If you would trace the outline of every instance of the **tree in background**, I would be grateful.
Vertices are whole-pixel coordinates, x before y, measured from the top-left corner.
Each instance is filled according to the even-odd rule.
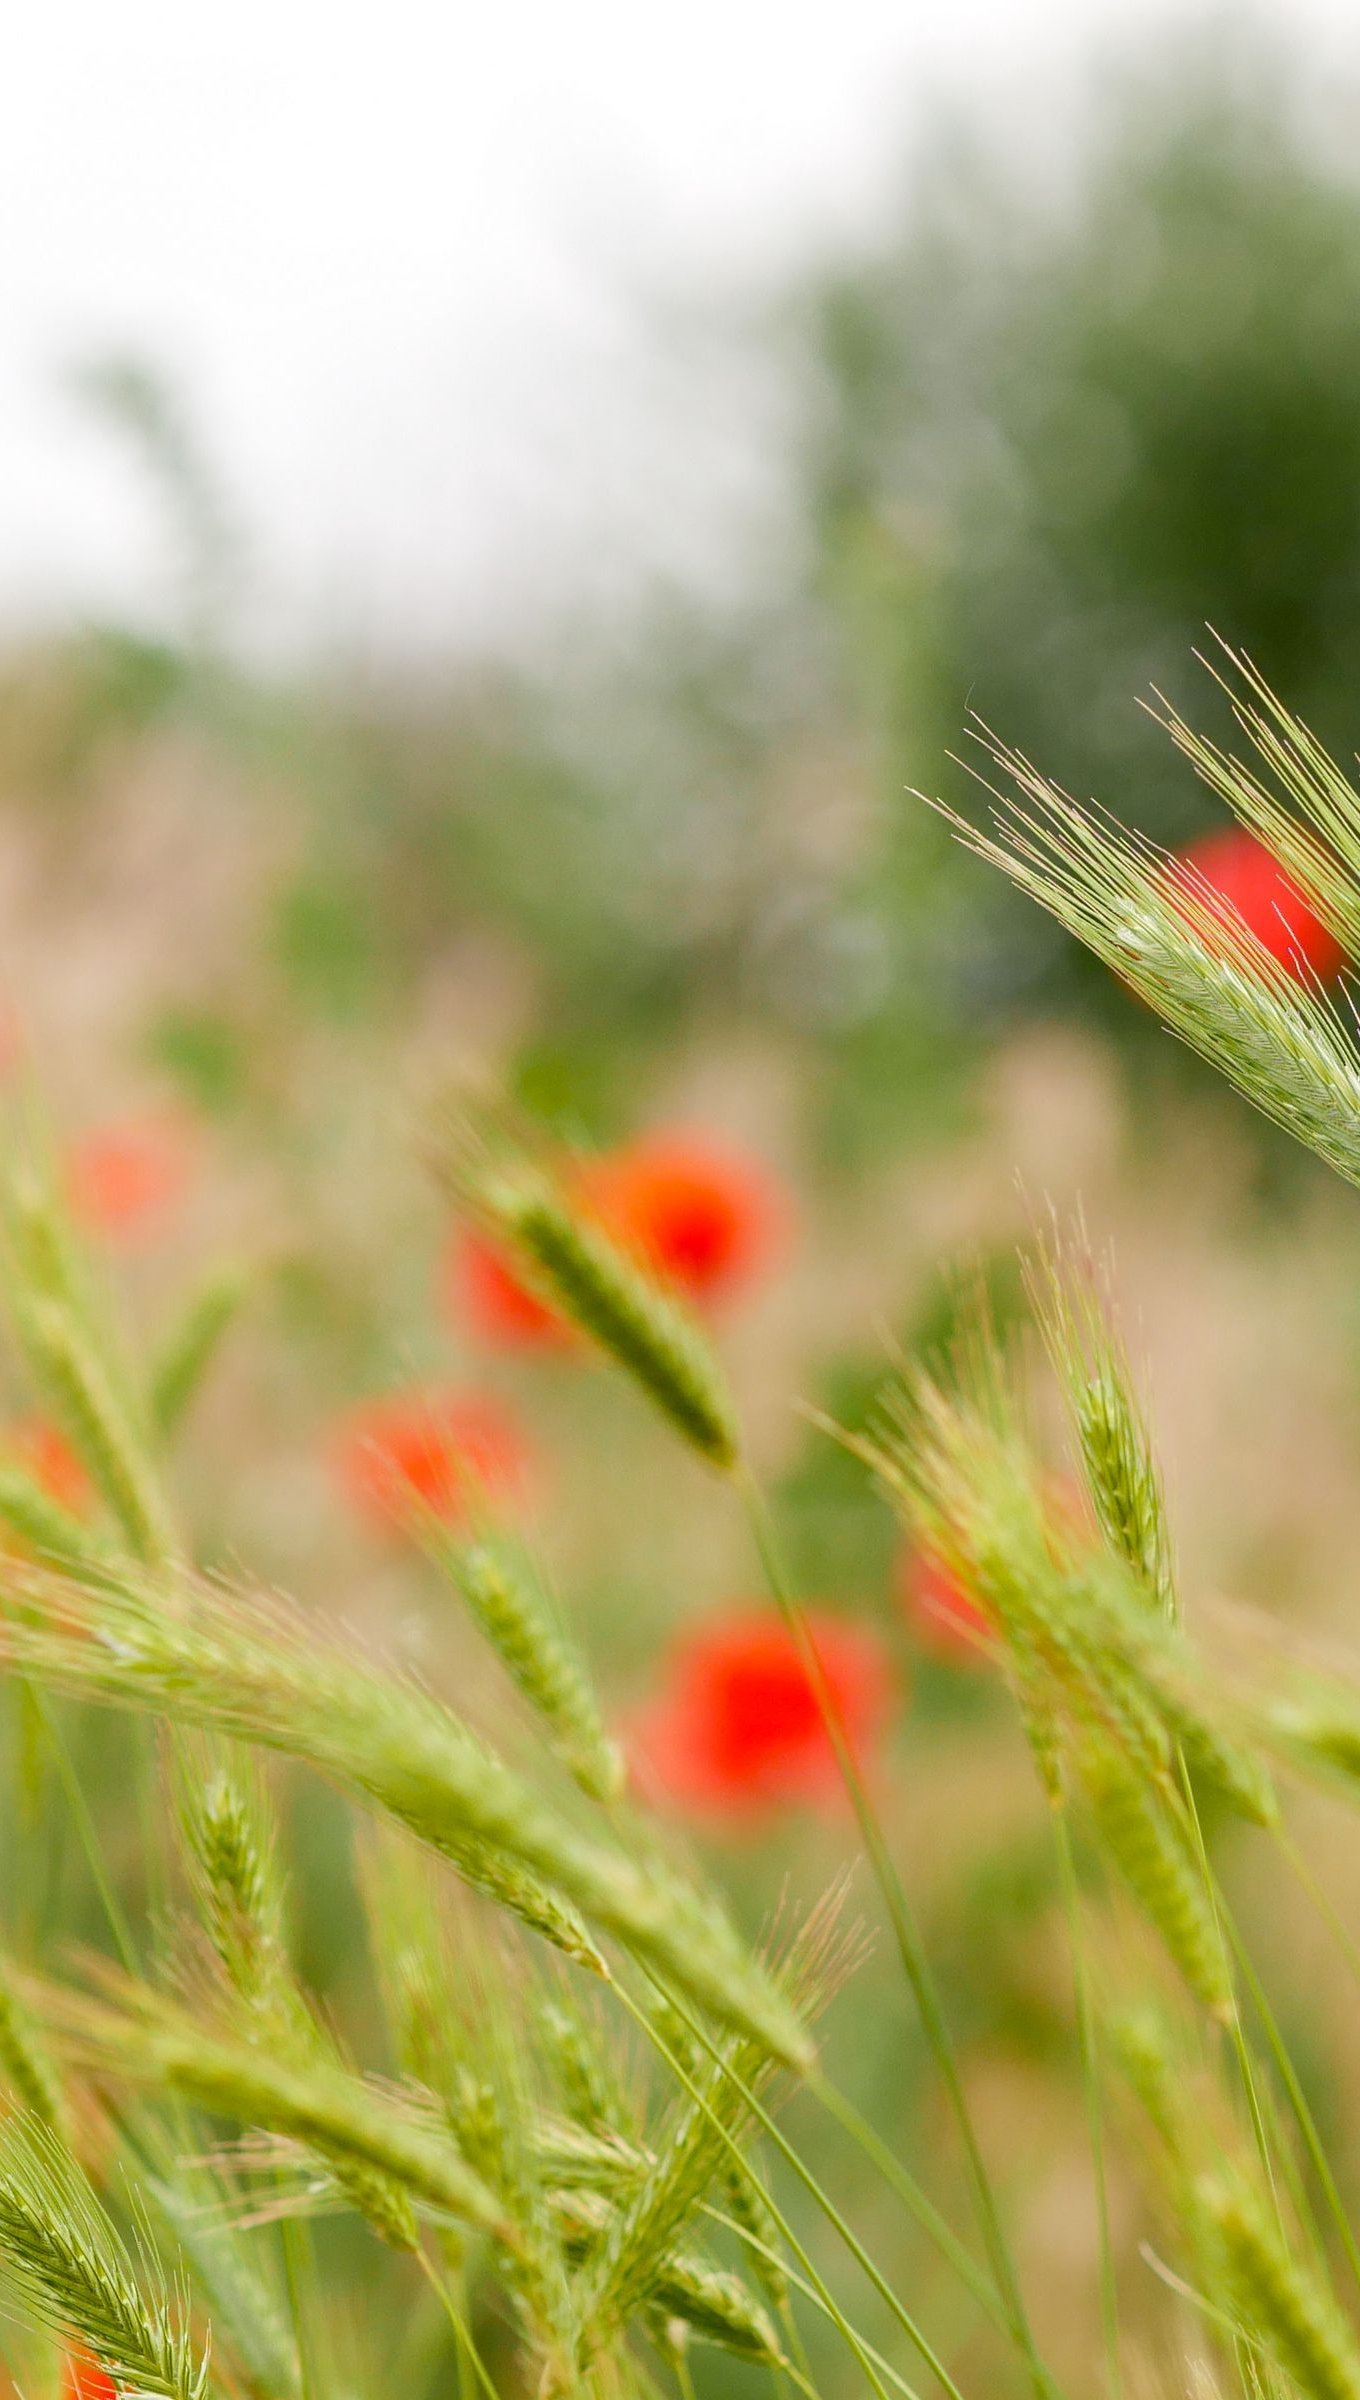
[[[879,1007],[849,1042],[867,1068],[919,1048],[923,1019],[974,1021],[1027,1004],[1094,1003],[1094,986],[1073,947],[965,883],[937,826],[902,799],[903,786],[959,788],[948,760],[972,707],[1066,779],[1172,846],[1209,824],[1128,695],[1154,684],[1183,689],[1188,650],[1210,622],[1294,693],[1322,738],[1344,740],[1360,661],[1360,189],[1329,162],[1287,79],[1260,57],[1245,71],[1196,57],[1170,81],[1111,93],[1084,174],[1056,207],[993,177],[973,152],[935,162],[877,253],[821,274],[794,302],[810,399],[802,461],[812,561],[808,603],[836,628],[843,706],[871,732],[878,797],[860,893],[886,957]]]

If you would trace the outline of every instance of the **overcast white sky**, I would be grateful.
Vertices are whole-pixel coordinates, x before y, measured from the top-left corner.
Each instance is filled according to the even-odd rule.
[[[1083,63],[1194,23],[1200,12],[1171,0],[583,0],[135,0],[18,0],[8,11],[0,92],[0,608],[8,616],[154,602],[164,570],[146,497],[126,463],[56,390],[62,364],[104,346],[135,349],[175,373],[241,503],[257,549],[260,622],[282,637],[491,641],[528,598],[592,573],[605,553],[648,539],[655,485],[670,487],[669,542],[700,548],[727,509],[722,424],[689,426],[684,398],[649,387],[637,294],[755,278],[837,229],[871,223],[910,133],[944,97],[993,111],[1041,142],[1060,136]],[[1287,0],[1299,51],[1360,80],[1360,13],[1353,0]]]

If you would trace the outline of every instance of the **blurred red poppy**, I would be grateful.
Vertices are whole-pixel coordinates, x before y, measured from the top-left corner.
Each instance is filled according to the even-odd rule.
[[[70,2351],[65,2356],[61,2400],[118,2400],[116,2384],[104,2368],[86,2351]]]
[[[0,1455],[7,1455],[23,1466],[50,1498],[73,1515],[84,1515],[89,1509],[93,1496],[91,1483],[82,1462],[64,1435],[48,1421],[37,1417],[20,1420],[0,1432]]]
[[[603,1220],[620,1238],[635,1245],[663,1275],[699,1303],[720,1301],[750,1279],[770,1258],[785,1231],[786,1211],[773,1183],[756,1164],[713,1145],[701,1136],[658,1132],[604,1157],[591,1169],[588,1190]]]
[[[342,1431],[336,1449],[337,1470],[352,1505],[377,1525],[403,1524],[419,1506],[448,1522],[460,1521],[481,1497],[505,1501],[523,1490],[529,1471],[529,1450],[516,1425],[496,1403],[479,1397],[427,1393],[395,1396],[368,1404],[353,1412]]]
[[[573,1330],[520,1279],[510,1258],[483,1234],[460,1228],[454,1237],[446,1263],[446,1292],[451,1314],[487,1343],[501,1347],[556,1348],[571,1343]]]
[[[780,1618],[762,1609],[724,1618],[684,1636],[672,1653],[665,1692],[634,1719],[629,1746],[639,1780],[661,1797],[724,1814],[748,1813],[783,1803],[828,1801],[840,1787],[835,1754],[812,1683],[793,1637]],[[882,1730],[895,1699],[895,1677],[886,1651],[873,1631],[818,1612],[808,1620],[844,1732],[857,1756],[863,1759]]]
[[[1330,980],[1347,963],[1341,944],[1315,914],[1302,890],[1266,847],[1243,828],[1230,827],[1194,841],[1178,854],[1180,867],[1191,871],[1185,882],[1211,910],[1220,901],[1226,923],[1234,911],[1267,952],[1297,980]]]
[[[897,1587],[912,1636],[922,1650],[948,1664],[981,1663],[991,1642],[992,1627],[986,1611],[939,1558],[908,1549],[901,1554]]]
[[[67,1189],[72,1211],[81,1223],[116,1243],[132,1245],[153,1236],[186,1195],[191,1179],[191,1147],[183,1129],[169,1118],[146,1118],[115,1123],[86,1136],[72,1148],[67,1161]]]

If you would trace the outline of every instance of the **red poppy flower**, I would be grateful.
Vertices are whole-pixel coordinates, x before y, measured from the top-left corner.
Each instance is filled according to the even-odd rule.
[[[589,1173],[589,1194],[603,1221],[622,1239],[635,1245],[667,1279],[699,1303],[721,1300],[764,1265],[784,1231],[784,1211],[773,1185],[757,1166],[689,1135],[656,1133],[601,1159]]]
[[[121,1122],[88,1135],[72,1149],[67,1161],[67,1188],[72,1211],[82,1223],[114,1242],[132,1245],[155,1234],[184,1197],[191,1178],[190,1148],[182,1129],[171,1120],[148,1118]]]
[[[840,1785],[835,1755],[814,1688],[792,1636],[780,1619],[763,1610],[725,1618],[685,1636],[672,1654],[666,1693],[635,1721],[630,1745],[640,1780],[680,1803],[732,1815],[791,1802],[826,1802]],[[894,1678],[886,1652],[871,1630],[819,1613],[809,1619],[818,1653],[846,1735],[858,1755],[867,1752],[886,1720],[894,1695]]]
[[[491,1345],[502,1347],[558,1347],[571,1343],[573,1330],[519,1278],[511,1258],[481,1233],[459,1228],[450,1247],[445,1271],[450,1313]]]
[[[902,1604],[913,1636],[922,1650],[948,1664],[979,1663],[984,1657],[991,1640],[992,1626],[985,1610],[941,1559],[909,1550],[903,1554],[899,1570],[899,1587]]]
[[[1265,846],[1242,828],[1230,827],[1199,839],[1179,854],[1179,864],[1191,872],[1185,880],[1201,903],[1231,923],[1234,912],[1271,956],[1297,980],[1329,980],[1347,963],[1342,947],[1312,909],[1303,891]]]
[[[104,2368],[86,2351],[70,2351],[65,2356],[61,2400],[118,2400],[117,2387]]]
[[[400,1395],[366,1405],[352,1414],[339,1439],[336,1456],[338,1473],[351,1503],[372,1521],[381,1525],[403,1524],[420,1505],[448,1523],[460,1520],[480,1496],[503,1499],[522,1489],[528,1470],[528,1449],[514,1423],[491,1400],[453,1395]]]
[[[92,1502],[92,1484],[80,1459],[63,1434],[47,1420],[36,1418],[19,1421],[0,1434],[0,1451],[14,1457],[53,1500],[73,1515],[85,1515]]]

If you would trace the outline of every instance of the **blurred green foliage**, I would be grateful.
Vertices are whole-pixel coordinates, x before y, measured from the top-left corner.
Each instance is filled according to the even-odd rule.
[[[860,886],[887,960],[879,1011],[850,1037],[846,1064],[881,1077],[896,1037],[910,1073],[924,1022],[985,1023],[1037,1008],[1093,1007],[1132,1038],[1144,1021],[1061,934],[954,855],[937,824],[900,795],[908,783],[971,807],[966,780],[950,759],[974,710],[1058,779],[1173,846],[1207,823],[1211,811],[1135,701],[1154,684],[1183,699],[1206,623],[1251,654],[1325,739],[1351,747],[1360,620],[1360,191],[1330,163],[1277,59],[1223,63],[1219,49],[1180,60],[1153,85],[1106,95],[1077,188],[1044,207],[966,148],[935,161],[913,189],[903,228],[870,258],[823,276],[796,309],[813,395],[805,454],[813,564],[810,599],[836,626],[844,704],[870,727],[881,799]],[[1215,698],[1202,675],[1192,697],[1198,721]]]
[[[126,359],[94,361],[79,388],[144,458],[170,523],[185,641],[104,632],[78,645],[80,704],[64,713],[60,763],[121,729],[187,715],[293,794],[300,839],[270,899],[265,948],[304,1014],[399,1014],[427,968],[467,935],[506,943],[533,982],[509,1079],[537,1109],[604,1138],[634,1117],[676,1045],[736,1026],[773,1033],[799,1059],[810,1141],[825,1168],[850,1172],[866,1154],[946,1137],[966,1119],[972,1067],[1001,1023],[1076,1009],[1146,1053],[1147,1020],[1052,925],[962,856],[908,786],[973,805],[955,751],[972,707],[1056,776],[1171,844],[1194,834],[1211,812],[1137,701],[1155,683],[1212,724],[1214,693],[1188,659],[1208,622],[1251,653],[1325,740],[1347,749],[1360,627],[1360,187],[1329,157],[1281,59],[1240,43],[1189,45],[1142,84],[1117,83],[1091,101],[1081,168],[1056,193],[985,155],[980,134],[937,142],[874,246],[810,271],[735,336],[786,389],[788,542],[769,558],[767,592],[732,615],[658,595],[623,659],[603,664],[585,627],[572,667],[383,689],[364,676],[295,690],[232,676],[217,648],[243,546],[181,412]],[[193,1067],[181,1040],[178,1069],[229,1086],[223,1059]]]

